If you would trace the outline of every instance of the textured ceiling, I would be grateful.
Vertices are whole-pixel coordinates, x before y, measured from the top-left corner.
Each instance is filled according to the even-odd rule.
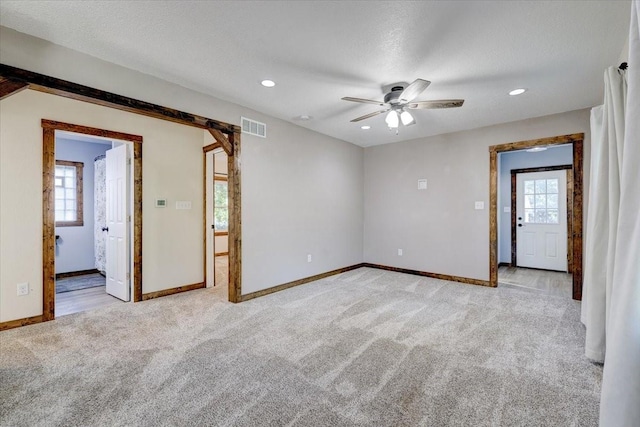
[[[0,25],[221,98],[361,146],[389,143],[589,107],[602,102],[603,70],[617,61],[628,35],[630,5],[629,1],[439,1],[435,2],[233,1],[63,1],[4,1],[0,2]],[[365,121],[373,128],[365,132],[349,120],[377,109],[375,105],[356,104],[340,100],[344,96],[383,99],[382,87],[400,81],[410,82],[420,77],[433,83],[417,100],[460,98],[467,100],[461,109],[415,111],[417,125],[393,133],[385,127],[383,115]],[[529,89],[523,96],[511,97],[506,94],[517,86]],[[277,86],[268,90],[258,83],[265,77],[276,81]],[[311,115],[314,119],[300,122],[299,115]]]

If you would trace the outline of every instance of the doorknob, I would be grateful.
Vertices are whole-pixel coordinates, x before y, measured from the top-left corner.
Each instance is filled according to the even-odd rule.
[[[518,227],[523,227],[523,224],[518,224]]]
[[[109,229],[108,227],[102,227],[102,231],[104,231],[102,232],[107,231],[108,233]]]

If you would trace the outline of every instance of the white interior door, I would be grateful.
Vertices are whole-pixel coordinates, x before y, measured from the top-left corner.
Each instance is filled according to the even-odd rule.
[[[516,194],[517,217],[516,228],[517,266],[562,271],[567,271],[568,266],[567,257],[567,237],[566,170],[556,170],[558,171],[537,172],[517,174],[516,183],[517,187]]]
[[[106,257],[106,289],[107,293],[124,301],[130,301],[128,250],[128,220],[127,197],[127,182],[128,148],[126,143],[106,151],[106,207],[107,211],[106,220],[108,229]]]

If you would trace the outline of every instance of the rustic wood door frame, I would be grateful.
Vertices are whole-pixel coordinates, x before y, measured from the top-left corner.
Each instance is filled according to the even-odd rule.
[[[549,146],[567,144],[572,144],[573,150],[573,219],[570,232],[573,239],[573,248],[569,249],[572,253],[573,273],[572,298],[580,301],[582,297],[583,259],[583,165],[584,158],[583,149],[584,133],[553,137],[495,145],[489,147],[490,157],[490,209],[489,232],[489,256],[490,286],[496,287],[498,283],[498,236],[497,221],[498,209],[497,200],[498,178],[497,159],[498,153],[521,150],[539,146]]]
[[[516,182],[518,174],[564,170],[571,172],[574,167],[571,165],[558,165],[560,166],[538,167],[533,168],[513,169],[510,171],[511,175],[511,265],[517,267],[517,232],[516,228],[517,218],[517,193]],[[572,182],[572,173],[567,173],[566,192],[567,231],[567,246],[568,272],[572,274],[572,260],[573,258],[571,249],[573,239],[570,231],[572,223],[573,213],[572,198],[569,191],[573,189]]]
[[[233,195],[233,202],[229,207],[229,215],[234,218],[229,230],[229,301],[238,302],[242,301],[241,280],[241,161],[241,130],[239,126],[124,96],[4,64],[0,64],[0,100],[25,90],[29,89],[142,115],[202,129],[210,132],[228,155],[229,190]],[[46,315],[48,311],[46,307],[42,316],[7,322],[12,327],[49,320]],[[50,249],[55,247],[55,242],[43,241],[44,246]],[[142,300],[140,283],[140,295],[134,294],[134,300]],[[44,154],[43,163],[49,161]],[[46,128],[42,132],[47,133]]]
[[[41,124],[43,131],[43,252],[43,320],[46,321],[55,319],[55,189],[53,185],[55,173],[55,131],[65,131],[127,141],[132,143],[133,149],[133,204],[132,208],[133,216],[132,230],[133,244],[132,298],[134,302],[142,301],[142,140],[142,136],[42,119]]]

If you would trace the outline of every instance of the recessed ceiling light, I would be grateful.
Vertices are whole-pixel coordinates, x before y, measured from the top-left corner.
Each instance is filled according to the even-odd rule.
[[[312,116],[308,115],[302,115],[298,116],[298,119],[303,121],[307,121],[312,119]]]
[[[273,87],[275,86],[275,82],[271,80],[266,79],[261,82],[261,84],[265,87]]]
[[[368,125],[364,125],[360,127],[362,128],[360,129],[367,130],[371,129],[371,126]]]
[[[509,95],[513,96],[522,94],[522,93],[526,92],[526,89],[522,88],[517,88],[519,89],[515,89],[509,92]]]
[[[528,152],[539,152],[547,150],[547,147],[543,146],[538,146],[525,150]]]

